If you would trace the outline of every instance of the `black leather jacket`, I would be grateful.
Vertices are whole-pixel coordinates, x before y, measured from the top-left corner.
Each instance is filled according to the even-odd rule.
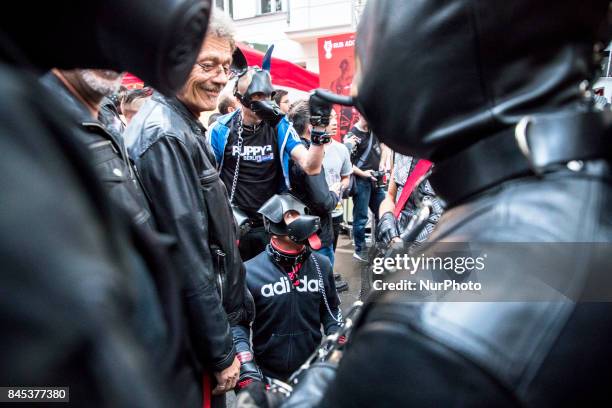
[[[215,159],[205,141],[204,135],[205,129],[178,99],[155,94],[141,109],[125,130],[124,139],[130,155],[137,167],[146,191],[152,202],[152,210],[162,232],[175,236],[179,244],[173,252],[174,264],[180,266],[183,283],[183,298],[186,304],[190,331],[195,352],[201,362],[217,371],[227,368],[233,361],[235,353],[229,325],[251,321],[253,308],[252,301],[247,295],[244,269],[236,244],[237,234],[225,187],[220,180],[215,167]],[[218,286],[222,287],[222,304],[218,290]]]
[[[85,148],[87,158],[113,204],[111,208],[119,222],[129,226],[131,244],[126,250],[130,255],[133,278],[135,308],[131,316],[133,326],[152,359],[163,374],[166,382],[173,385],[174,391],[182,400],[197,404],[201,394],[199,381],[188,378],[193,371],[193,364],[189,360],[187,352],[189,345],[184,333],[184,323],[179,296],[180,282],[171,264],[169,256],[169,244],[173,240],[158,233],[146,198],[129,159],[121,137],[94,118],[81,102],[68,90],[56,75],[49,73],[40,80],[44,86],[56,96],[71,117],[70,124],[74,127],[70,137]]]
[[[0,383],[15,386],[46,384],[70,386],[70,402],[78,406],[168,406],[165,392],[167,388],[133,326],[135,279],[130,239],[124,224],[119,221],[97,176],[90,165],[86,149],[75,139],[71,116],[62,107],[62,102],[40,85],[37,79],[2,65],[0,69],[0,94],[3,102],[0,107],[0,156],[0,182],[3,198],[0,205],[0,250],[3,263],[0,290],[0,323],[3,329],[0,338],[1,359]]]
[[[323,247],[331,247],[333,244],[333,235],[332,212],[338,204],[339,198],[334,192],[330,191],[325,178],[324,168],[322,168],[320,173],[316,175],[307,175],[300,166],[294,162],[290,160],[290,167],[291,193],[307,205],[313,214],[319,216],[321,221],[321,231],[319,235]],[[309,149],[309,144],[302,138],[302,143]]]
[[[322,405],[331,407],[406,406],[550,406],[577,405],[586,398],[590,401],[609,401],[608,389],[612,375],[606,367],[612,355],[609,345],[612,335],[612,305],[608,303],[514,302],[440,303],[412,304],[399,292],[376,297],[366,311],[366,318],[359,328]],[[494,242],[548,242],[552,239],[562,239],[568,242],[612,242],[612,177],[609,164],[601,164],[600,169],[594,170],[592,179],[586,174],[572,174],[568,171],[548,175],[545,179],[530,178],[509,182],[445,213],[429,241]],[[577,277],[584,279],[593,272],[609,270],[609,260],[598,259],[594,251],[587,254],[575,271]],[[541,263],[542,252],[495,263],[498,273],[511,273],[524,265]],[[437,247],[433,244],[428,251],[435,251]]]
[[[155,230],[155,222],[152,216],[146,196],[137,178],[121,136],[101,121],[93,117],[84,105],[64,86],[59,78],[51,72],[42,78],[43,84],[52,92],[61,99],[65,108],[70,111],[73,117],[73,122],[80,130],[74,134],[82,144],[86,146],[92,158],[92,163],[113,201],[127,213],[133,223],[151,230]]]
[[[437,255],[446,243],[528,244],[522,252],[492,258],[487,266],[488,275],[468,274],[466,278],[490,284],[497,296],[454,302],[420,302],[409,291],[389,290],[374,294],[368,301],[333,381],[320,403],[313,392],[308,404],[328,407],[477,406],[549,407],[579,405],[587,400],[594,405],[609,405],[612,374],[607,366],[612,356],[612,304],[607,290],[597,303],[579,302],[567,293],[591,294],[596,286],[611,287],[603,275],[609,275],[612,246],[612,176],[609,144],[581,162],[569,160],[538,169],[530,160],[580,145],[580,140],[589,140],[588,121],[597,122],[596,116],[585,116],[581,103],[580,82],[589,76],[595,34],[607,11],[607,1],[593,2],[586,9],[580,1],[563,2],[518,0],[504,5],[483,0],[408,2],[400,7],[392,0],[379,0],[365,12],[360,29],[364,82],[358,93],[373,128],[403,150],[439,159],[431,179],[433,189],[450,205],[419,254]],[[532,134],[534,122],[524,132],[531,143],[527,154],[517,146],[521,116],[530,115],[537,123],[546,111],[558,113],[544,132]],[[420,81],[396,82],[388,78],[401,67]],[[569,120],[569,127],[553,125],[579,112],[590,121]],[[501,176],[483,188],[474,189],[474,179],[487,180],[494,173]],[[476,155],[464,155],[491,139],[497,143]],[[512,156],[514,167],[495,168],[500,158]],[[540,282],[538,273],[556,277],[558,286]],[[388,280],[411,279],[410,271],[403,271]],[[386,96],[385,112],[381,111],[376,96]],[[568,248],[555,254],[542,249],[555,246]],[[462,157],[460,166],[446,166],[455,157]],[[557,265],[555,257],[562,256],[568,263]],[[574,144],[560,142],[569,133]],[[431,43],[446,44],[434,50],[428,48]],[[442,74],[450,67],[457,76]],[[297,406],[300,391],[294,401],[285,406]],[[609,124],[606,131],[599,134],[609,138]],[[439,93],[448,85],[452,91]],[[492,293],[484,286],[483,295]]]

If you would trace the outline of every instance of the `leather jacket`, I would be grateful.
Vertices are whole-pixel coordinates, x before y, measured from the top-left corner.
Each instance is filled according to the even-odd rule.
[[[418,306],[400,293],[386,293],[370,300],[365,319],[357,330],[322,406],[336,407],[399,406],[557,406],[578,404],[585,398],[601,402],[609,398],[608,389],[612,376],[605,367],[612,355],[609,345],[612,335],[612,305],[608,303],[538,302],[431,302]],[[609,164],[599,163],[600,169],[592,171],[592,179],[587,174],[553,173],[543,179],[531,178],[514,180],[485,193],[476,199],[446,211],[429,241],[494,242],[548,242],[552,239],[562,239],[567,242],[612,242],[612,177]],[[575,271],[576,276],[585,279],[595,271],[609,270],[609,260],[598,259],[594,251],[587,254]],[[494,264],[499,273],[511,273],[525,265],[542,261],[540,252]],[[434,242],[424,254],[435,252],[437,246]],[[407,278],[406,273],[396,279]]]
[[[125,124],[122,120],[117,108],[114,102],[108,97],[104,97],[100,105],[100,110],[98,115],[98,119],[109,129],[117,135],[122,137],[123,132],[125,129]]]
[[[135,278],[129,233],[114,212],[102,185],[90,164],[87,152],[76,140],[70,114],[62,108],[63,104],[23,70],[17,71],[0,64],[0,84],[3,103],[0,108],[1,146],[0,183],[3,194],[0,215],[0,248],[3,266],[0,288],[0,320],[4,331],[0,337],[1,365],[0,379],[3,384],[17,386],[42,384],[70,386],[70,402],[79,406],[168,406],[167,385],[154,365],[131,321],[135,305]]]
[[[190,379],[188,373],[193,371],[187,357],[188,342],[184,334],[184,323],[179,296],[179,281],[172,268],[169,256],[169,245],[173,240],[158,233],[146,198],[129,159],[121,137],[94,118],[81,102],[68,90],[56,75],[49,73],[40,80],[44,86],[53,93],[71,116],[71,123],[74,128],[71,137],[85,148],[88,160],[104,188],[113,205],[110,209],[115,212],[115,218],[129,227],[129,237],[132,243],[129,247],[132,262],[135,309],[131,315],[132,323],[147,351],[164,376],[166,382],[174,387],[174,392],[186,401],[196,404],[200,396],[200,384]]]
[[[320,174],[314,175],[307,175],[300,166],[294,162],[290,160],[290,179],[292,187],[290,191],[300,200],[305,203],[313,215],[319,216],[321,221],[321,230],[319,234],[323,247],[331,247],[333,244],[333,235],[332,212],[336,207],[339,201],[339,197],[334,192],[330,191],[325,178],[325,170],[322,166]],[[302,142],[308,149],[310,144],[302,140]]]
[[[609,124],[599,135],[598,150],[580,161],[567,160],[540,167],[534,164],[534,157],[550,157],[559,151],[582,151],[590,146],[588,125],[599,120],[582,102],[580,82],[591,76],[593,43],[609,2],[592,2],[586,10],[581,2],[515,1],[504,5],[487,1],[407,2],[398,8],[396,1],[383,0],[368,5],[361,23],[357,48],[361,54],[364,80],[358,96],[373,129],[400,151],[438,160],[430,181],[434,189],[449,205],[426,244],[418,250],[424,257],[439,254],[445,243],[485,243],[501,247],[526,243],[524,251],[490,259],[489,275],[470,272],[465,278],[490,283],[495,296],[479,300],[424,302],[407,291],[387,290],[371,294],[334,378],[321,402],[312,397],[308,404],[327,407],[484,406],[538,407],[580,405],[585,399],[596,405],[609,405],[609,386],[612,376],[606,365],[612,357],[612,303],[605,301],[582,302],[568,294],[589,295],[597,285],[609,288],[601,275],[608,275],[612,242],[612,176],[609,143]],[[387,78],[399,72],[420,80],[396,83]],[[410,279],[411,271],[401,271],[386,280],[394,283]],[[558,278],[558,287],[540,281],[537,272]],[[516,169],[497,165],[500,157],[511,157]],[[538,133],[530,132],[547,116],[549,127]],[[474,155],[466,155],[489,141],[497,143]],[[519,120],[530,114],[529,127],[522,131]],[[387,97],[384,112],[375,106],[382,95]],[[541,249],[555,246],[568,248],[555,254]],[[484,186],[472,181],[487,180],[494,172],[497,178]],[[520,149],[521,134],[528,140],[527,149]],[[457,157],[461,159],[459,167],[447,165]],[[455,75],[442,75],[450,66]],[[555,125],[568,118],[568,126]],[[556,255],[568,262],[557,264]],[[411,102],[399,103],[409,94]],[[430,44],[443,44],[431,51]]]
[[[229,325],[251,321],[254,308],[251,299],[247,296],[244,268],[236,245],[237,233],[226,190],[219,177],[215,167],[215,160],[204,138],[205,129],[178,99],[155,94],[147,101],[125,130],[124,139],[131,157],[136,165],[146,191],[151,200],[153,213],[162,232],[177,237],[177,246],[173,252],[173,263],[179,266],[183,284],[183,298],[186,304],[188,322],[194,350],[200,362],[216,371],[227,368],[233,361],[235,354]]]
[[[66,109],[70,111],[74,118],[73,123],[81,130],[74,135],[88,148],[92,159],[92,163],[100,177],[113,201],[127,213],[135,225],[143,226],[148,229],[155,230],[156,226],[146,197],[129,158],[121,136],[102,122],[94,118],[84,105],[69,91],[55,74],[49,73],[41,79],[44,85],[61,99]]]

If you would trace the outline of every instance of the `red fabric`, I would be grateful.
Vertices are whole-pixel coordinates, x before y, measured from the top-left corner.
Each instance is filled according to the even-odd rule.
[[[414,190],[418,181],[429,171],[432,166],[432,162],[423,159],[418,161],[414,169],[408,177],[404,186],[398,202],[395,207],[394,214],[395,218],[398,218],[406,203],[410,196]]]
[[[319,76],[316,74],[288,61],[278,58],[272,57],[271,70],[272,82],[274,85],[288,87],[307,92],[319,87]],[[249,66],[262,66],[264,54],[244,44],[238,43],[237,45],[246,57]]]
[[[206,372],[205,372],[203,376],[203,408],[211,408],[212,393],[211,384],[211,380],[210,373]]]
[[[125,73],[125,74],[122,80],[122,85],[128,89],[132,90],[133,89],[140,89],[144,87],[144,82],[139,78],[129,73]]]

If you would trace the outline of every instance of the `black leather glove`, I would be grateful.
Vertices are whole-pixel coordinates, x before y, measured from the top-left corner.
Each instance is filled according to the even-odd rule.
[[[323,131],[312,130],[311,133],[311,143],[318,146],[326,144],[331,142],[331,137],[327,132]]]
[[[314,93],[311,93],[309,100],[310,120],[311,126],[318,126],[325,127],[329,125],[331,114],[331,112],[333,105]]]
[[[259,368],[253,359],[252,353],[246,351],[237,353],[237,357],[241,364],[240,369],[240,376],[235,388],[236,392],[240,390],[245,388],[251,384],[258,382],[263,383],[264,379],[263,375]]]
[[[316,362],[309,369],[302,373],[298,379],[299,380],[288,400],[283,403],[281,407],[284,408],[310,407],[318,406],[330,385],[336,377],[337,364],[329,362]]]
[[[254,101],[250,103],[250,108],[260,119],[269,123],[273,126],[276,126],[284,116],[284,113],[281,111],[279,106],[273,101],[265,100],[260,101]]]
[[[264,383],[259,382],[255,383],[252,383],[246,386],[240,391],[236,390],[237,397],[236,406],[243,408],[270,408],[270,405],[268,404],[267,393],[266,388]]]
[[[376,229],[377,233],[377,240],[387,246],[391,243],[393,239],[400,236],[396,218],[392,212],[386,212],[380,219]]]
[[[247,215],[240,209],[236,206],[232,205],[231,207],[236,224],[238,229],[237,233],[239,238],[244,237],[249,231],[251,227],[250,221]]]

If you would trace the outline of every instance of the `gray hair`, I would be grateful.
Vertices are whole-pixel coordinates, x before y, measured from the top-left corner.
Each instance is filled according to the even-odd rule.
[[[235,31],[234,24],[231,18],[224,13],[223,11],[216,7],[213,7],[208,26],[207,32],[207,36],[211,36],[230,41],[229,42],[233,51],[235,48],[235,39],[234,41]]]

